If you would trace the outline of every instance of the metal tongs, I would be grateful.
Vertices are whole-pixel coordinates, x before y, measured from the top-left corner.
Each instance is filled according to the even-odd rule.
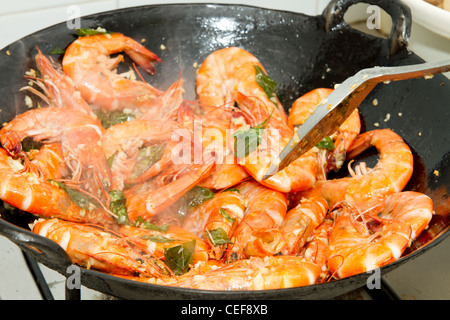
[[[388,82],[423,77],[428,78],[435,74],[450,71],[450,59],[444,61],[397,67],[375,67],[362,70],[346,80],[324,100],[323,100],[303,125],[299,126],[297,131],[275,161],[273,161],[263,180],[267,179],[283,169],[296,159],[316,145],[326,137],[337,131],[338,128],[362,102],[376,85],[381,82]]]

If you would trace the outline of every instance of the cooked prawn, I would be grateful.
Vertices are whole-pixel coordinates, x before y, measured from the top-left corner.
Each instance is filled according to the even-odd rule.
[[[138,119],[145,120],[164,120],[170,118],[178,109],[184,101],[183,99],[184,87],[183,89],[184,80],[180,78],[180,79],[175,82],[165,91],[161,95],[155,102],[155,105],[151,108],[145,111]]]
[[[360,134],[348,150],[348,158],[351,159],[368,148],[374,146],[378,151],[380,155],[380,159],[374,168],[369,170],[360,164],[353,176],[337,179],[322,181],[317,181],[313,188],[296,194],[299,197],[310,197],[316,195],[321,196],[327,200],[330,207],[344,200],[353,203],[362,211],[369,210],[374,207],[379,208],[380,204],[384,203],[386,197],[391,194],[402,191],[408,182],[412,174],[413,168],[413,157],[410,149],[400,136],[389,129],[382,129],[367,132]]]
[[[213,172],[205,179],[198,184],[201,186],[209,189],[222,190],[232,187],[243,181],[249,177],[248,173],[242,166],[235,164],[226,163],[218,164],[216,162]]]
[[[143,251],[159,259],[164,260],[164,253],[166,249],[183,244],[183,243],[195,240],[194,263],[201,261],[208,261],[209,257],[209,247],[207,243],[188,231],[180,227],[171,224],[167,231],[159,231],[147,229],[124,225],[120,227],[119,232],[126,240],[130,242]]]
[[[282,234],[278,229],[284,221],[287,210],[287,198],[285,194],[275,190],[266,187],[253,180],[251,181],[245,181],[236,187],[244,198],[247,205],[244,217],[234,233],[234,235],[231,239],[232,244],[228,246],[225,259],[231,261],[244,258],[251,256],[259,256],[272,255],[279,252],[283,244],[280,240]]]
[[[139,216],[146,220],[151,219],[153,216],[167,208],[181,198],[185,194],[194,187],[212,171],[213,167],[213,163],[209,162],[196,165],[185,165],[179,166],[173,171],[165,172],[165,177],[170,178],[170,182],[164,183],[164,177],[158,177],[159,181],[163,184],[159,185],[154,182],[146,187],[142,188],[130,189],[126,191],[128,214],[130,221],[135,221]]]
[[[235,191],[224,191],[216,194],[212,199],[208,200],[197,206],[189,210],[183,222],[183,228],[194,233],[203,239],[207,240],[210,244],[212,248],[212,254],[217,260],[221,259],[237,227],[244,217],[245,204],[244,199],[240,193]]]
[[[9,204],[21,210],[29,212],[37,216],[51,218],[59,218],[72,221],[81,222],[85,222],[108,225],[113,222],[111,216],[99,209],[83,209],[79,207],[74,203],[66,192],[57,185],[46,181],[48,176],[41,176],[38,172],[26,172],[20,160],[15,160],[7,155],[6,149],[0,149],[0,199]]]
[[[3,133],[0,138],[3,147],[2,152],[9,156],[14,160],[18,160],[22,161],[23,168],[20,172],[27,172],[34,173],[38,177],[44,181],[58,179],[69,175],[69,168],[65,165],[63,151],[60,143],[46,144],[42,145],[39,150],[31,149],[27,152],[23,151],[22,143],[19,135],[13,131]]]
[[[287,124],[287,116],[277,96],[273,93],[267,94],[263,87],[258,84],[257,78],[266,76],[265,69],[255,56],[241,48],[231,47],[215,51],[206,58],[199,70],[197,78],[197,91],[201,104],[207,106],[228,106],[236,101],[245,117],[232,117],[232,128],[236,130],[258,126],[264,123],[268,124],[265,128],[261,143],[258,148],[259,152],[253,152],[245,159],[239,159],[238,163],[244,166],[250,175],[257,181],[282,192],[298,191],[311,187],[315,180],[317,163],[315,155],[310,153],[302,157],[290,166],[273,177],[262,181],[264,175],[271,164],[273,158],[277,157],[282,147],[286,145],[294,133],[293,128]],[[265,74],[260,76],[259,72]]]
[[[319,163],[317,177],[320,180],[325,180],[328,172],[332,171],[338,171],[343,164],[346,158],[346,153],[348,149],[361,130],[361,124],[358,110],[355,110],[338,129],[332,136],[334,143],[334,147],[332,150],[322,149],[319,150],[318,158]],[[293,104],[288,117],[288,124],[292,126],[302,125],[314,111],[318,105],[332,93],[334,89],[319,88],[311,91],[298,98]]]
[[[199,103],[183,100],[184,81],[181,77],[165,91],[116,72],[123,55],[111,56],[123,51],[147,72],[155,74],[154,62],[162,62],[156,55],[132,39],[117,33],[79,37],[67,48],[62,64],[62,69],[39,50],[35,58],[43,79],[31,78],[32,84],[26,89],[42,98],[50,107],[31,110],[18,116],[0,130],[0,200],[42,218],[35,223],[33,231],[58,243],[77,264],[129,279],[154,284],[206,290],[264,290],[297,287],[349,276],[381,267],[400,258],[407,247],[429,224],[433,214],[433,204],[430,198],[417,192],[401,192],[412,175],[413,161],[411,151],[401,137],[388,129],[359,133],[361,125],[357,110],[332,136],[336,147],[330,151],[313,148],[274,176],[263,181],[263,176],[295,133],[294,125],[301,125],[314,109],[333,90],[320,88],[307,93],[296,101],[288,118],[275,92],[275,84],[255,56],[240,48],[232,47],[218,50],[207,57],[198,71],[196,87]],[[353,170],[349,163],[350,177],[326,181],[328,171],[339,169],[346,159],[352,159],[370,147],[376,147],[381,159],[372,170],[361,161]],[[127,115],[130,109],[134,119],[115,125],[105,130],[93,112],[123,111]],[[186,205],[190,189],[201,186],[214,189],[214,197],[188,209],[198,198]],[[188,260],[180,272],[171,267],[180,261],[171,254],[189,243]],[[27,136],[44,143],[40,150],[24,151],[21,142]],[[88,196],[89,200],[75,199],[75,189]],[[169,223],[167,231],[154,231],[154,227]]]
[[[310,240],[307,243],[302,249],[299,254],[299,256],[302,256],[314,262],[320,268],[321,272],[317,282],[320,283],[328,279],[331,274],[327,265],[328,252],[329,248],[329,236],[334,225],[334,220],[327,216],[319,226],[314,230]]]
[[[33,109],[19,115],[10,122],[5,124],[0,131],[2,137],[7,136],[9,132],[15,132],[21,141],[27,137],[33,137],[34,140],[49,143],[60,142],[65,156],[66,165],[70,168],[73,174],[72,180],[83,182],[84,189],[90,191],[92,195],[99,198],[103,198],[103,191],[108,190],[111,184],[111,176],[108,164],[102,148],[102,138],[103,130],[99,122],[83,112],[73,109],[64,108],[46,107],[48,108]]]
[[[277,159],[281,151],[287,144],[294,133],[293,129],[286,123],[282,116],[277,117],[273,117],[274,111],[279,110],[273,103],[270,109],[259,97],[253,98],[238,92],[236,95],[236,100],[240,107],[248,117],[245,119],[241,118],[233,119],[236,126],[234,127],[237,132],[259,127],[263,124],[266,126],[257,130],[263,130],[259,145],[255,151],[251,152],[245,157],[239,161],[256,181],[278,191],[286,193],[305,190],[313,186],[316,180],[317,168],[317,157],[316,152],[312,149],[273,176],[265,180],[262,179],[274,160]],[[239,138],[236,142],[239,149]],[[280,104],[278,108],[282,108]]]
[[[433,203],[430,197],[422,193],[411,191],[402,191],[404,192],[395,193],[386,198],[383,210],[376,216],[382,219],[389,219],[408,224],[412,229],[411,241],[415,239],[419,235],[428,227],[434,213],[433,208]]]
[[[403,252],[409,244],[411,240],[411,228],[408,224],[396,220],[386,221],[382,230],[373,234],[369,233],[367,226],[364,223],[357,220],[359,213],[355,207],[343,203],[332,212],[337,216],[335,224],[330,234],[327,264],[332,274],[335,278],[343,278],[379,268],[400,258]]]
[[[199,186],[217,190],[223,190],[235,186],[249,177],[249,175],[243,166],[239,165],[233,155],[232,140],[230,133],[230,119],[225,114],[223,117],[229,121],[225,122],[222,116],[226,111],[220,113],[216,108],[200,118],[203,124],[202,137],[202,142],[205,148],[211,150],[215,158],[215,166],[214,170],[209,177],[201,182]]]
[[[197,73],[196,90],[201,106],[205,109],[208,114],[217,118],[216,123],[225,122],[224,129],[229,129],[231,119],[233,114],[226,111],[232,109],[236,98],[236,93],[241,92],[246,95],[260,97],[268,107],[274,109],[268,111],[273,113],[271,116],[285,122],[287,117],[282,109],[281,104],[276,96],[268,98],[256,81],[256,74],[255,67],[264,68],[255,56],[245,50],[235,47],[231,47],[214,51],[204,60]],[[224,172],[229,174],[233,172],[233,176],[228,176],[230,183],[224,187],[227,188],[244,180],[248,176],[233,158],[231,162],[227,160],[226,164],[217,164],[218,169],[211,180],[225,180],[220,178],[220,174]],[[226,146],[226,152],[223,156],[233,155],[232,148]],[[214,187],[218,184],[211,184],[207,187]],[[219,187],[223,187],[225,183],[219,183]],[[279,104],[280,108],[275,108],[275,104]]]
[[[281,251],[282,254],[287,255],[297,255],[303,247],[310,239],[314,231],[322,222],[328,211],[328,203],[322,198],[318,197],[314,197],[309,199],[302,199],[299,204],[287,212],[287,214],[280,228],[283,236],[284,245]]]
[[[235,47],[230,47],[213,52],[207,57],[199,69],[197,77],[197,93],[202,106],[211,106],[215,107],[229,105],[236,101],[236,94],[239,92],[246,96],[253,97],[257,97],[265,107],[264,114],[272,114],[271,119],[274,119],[274,123],[281,123],[285,124],[287,120],[287,116],[278,99],[275,95],[268,97],[261,86],[257,82],[256,66],[265,72],[264,68],[257,58],[246,50]],[[255,110],[255,114],[259,113],[259,110]],[[267,118],[261,119],[266,121]]]
[[[158,260],[141,254],[127,243],[123,238],[107,231],[86,224],[82,224],[56,219],[42,220],[35,223],[33,228],[33,232],[50,239],[59,244],[68,254],[74,263],[85,267],[105,271],[103,272],[125,275],[135,275],[140,274],[148,276],[156,276],[166,275],[167,271],[161,267],[162,263]]]
[[[57,107],[62,107],[81,111],[94,118],[96,117],[88,103],[82,97],[80,92],[75,87],[71,79],[61,70],[55,68],[50,60],[38,49],[38,53],[35,57],[36,64],[41,75],[40,81],[42,81],[45,87],[45,92],[50,106]]]
[[[39,151],[34,153],[30,157],[31,163],[37,166],[40,174],[42,175],[44,181],[51,180],[57,180],[63,178],[69,174],[69,170],[64,161],[64,157],[61,145],[57,143],[52,144],[45,144],[41,147]]]
[[[143,143],[145,142],[156,143],[162,143],[170,140],[172,135],[173,129],[177,123],[173,121],[143,120],[137,119],[124,122],[113,126],[105,130],[102,141],[104,153],[107,158],[113,156],[116,151],[122,148],[126,149],[126,144],[136,141]]]
[[[144,149],[141,149],[136,160],[133,170],[128,176],[125,182],[128,184],[134,184],[142,182],[147,180],[157,175],[167,168],[172,164],[172,158],[173,154],[172,151],[176,144],[177,143],[173,141],[169,141],[165,143],[153,146],[150,146]]]
[[[190,288],[205,290],[222,290],[231,291],[254,290],[266,290],[287,288],[304,286],[314,284],[319,276],[320,271],[317,265],[301,257],[289,256],[267,256],[265,257],[254,257],[233,262],[229,264],[218,264],[211,260],[206,263],[206,267],[198,263],[195,269],[188,273],[178,277],[170,278],[166,277],[162,278],[125,277],[125,278],[143,282],[161,285]]]
[[[142,81],[130,80],[116,73],[115,69],[124,57],[120,55],[114,58],[109,56],[123,51],[146,71],[151,74],[155,73],[154,62],[161,62],[158,56],[134,40],[119,33],[111,33],[80,37],[68,46],[65,52],[62,63],[64,72],[72,79],[76,87],[87,102],[96,107],[108,111],[128,109],[150,109],[161,95],[161,91]]]
[[[117,190],[122,190],[125,183],[134,183],[145,180],[159,173],[170,165],[172,158],[171,147],[173,143],[170,140],[172,133],[172,128],[177,124],[173,121],[158,121],[137,119],[124,122],[113,126],[105,130],[102,141],[104,154],[110,161],[111,165],[112,181],[112,189]],[[140,163],[139,158],[139,153],[146,155],[147,161],[151,153],[157,149],[162,149],[162,152],[155,152],[153,161],[145,168],[136,173],[135,168]],[[161,156],[156,155],[161,153]]]

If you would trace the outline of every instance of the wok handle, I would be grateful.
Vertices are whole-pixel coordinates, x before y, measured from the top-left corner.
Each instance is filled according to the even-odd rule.
[[[0,235],[4,236],[14,243],[33,259],[60,273],[65,276],[67,276],[67,268],[73,264],[70,258],[64,249],[57,244],[56,242],[14,225],[0,218]]]
[[[326,32],[337,30],[344,28],[350,28],[344,19],[344,15],[350,6],[359,3],[366,3],[380,7],[390,15],[392,20],[392,29],[388,40],[389,42],[389,48],[388,55],[389,57],[394,55],[407,47],[409,41],[411,30],[411,12],[410,8],[399,0],[332,0],[325,9],[322,14],[325,20],[325,24]]]

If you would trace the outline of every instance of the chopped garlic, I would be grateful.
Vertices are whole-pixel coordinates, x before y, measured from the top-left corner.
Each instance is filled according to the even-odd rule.
[[[233,120],[234,125],[239,126],[245,125],[246,124],[245,120],[243,116],[239,116],[241,117],[235,118]]]
[[[98,28],[94,30],[102,33],[107,33],[107,30],[103,28],[100,27],[96,27]]]
[[[120,76],[129,80],[135,81],[137,79],[135,74],[132,68],[130,66],[129,71],[125,72],[120,74]]]
[[[28,108],[32,108],[33,107],[33,103],[31,98],[29,96],[25,96],[25,104]]]
[[[36,77],[36,72],[35,70],[31,68],[31,69],[25,72],[26,75],[32,77]]]

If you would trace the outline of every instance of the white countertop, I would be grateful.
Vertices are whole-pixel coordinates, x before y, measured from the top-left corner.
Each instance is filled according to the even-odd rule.
[[[88,3],[84,1],[65,0],[61,1],[52,0],[40,1],[20,1],[10,2],[2,8],[0,15],[0,48],[21,37],[30,33],[66,19],[68,5],[79,4],[83,15],[130,5],[153,4],[154,2],[142,0],[124,1],[117,0],[105,1],[92,1]],[[450,276],[448,276],[448,266],[450,266],[450,237],[438,245],[417,258],[399,267],[383,277],[392,289],[403,299],[450,299]],[[0,299],[21,299],[25,300],[42,299],[26,266],[21,252],[18,247],[4,237],[0,236]],[[409,49],[427,61],[432,61],[450,58],[450,39],[444,38],[413,22],[411,39]],[[194,1],[202,2],[241,3],[301,12],[312,15],[320,14],[328,1],[301,1],[302,8],[297,0],[261,1]],[[41,267],[55,299],[65,299],[64,282],[64,277],[42,265]],[[15,34],[8,26],[22,17],[32,19],[40,11],[32,6],[38,6],[48,19],[39,19],[38,25],[25,25],[17,29]],[[101,299],[106,298],[102,294],[83,287],[81,295],[81,299]],[[191,1],[161,1],[154,1],[160,3],[174,2],[179,3]]]

